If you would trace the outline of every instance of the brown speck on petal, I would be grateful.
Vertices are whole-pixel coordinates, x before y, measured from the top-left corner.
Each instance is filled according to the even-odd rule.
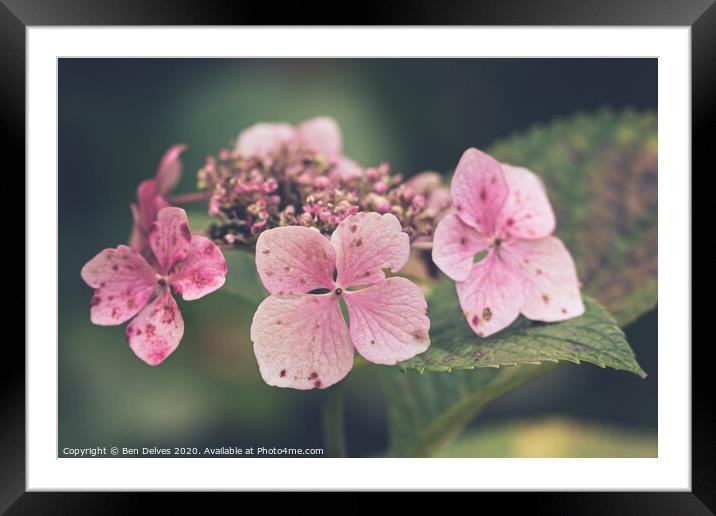
[[[472,318],[472,324],[473,326],[477,326],[479,322],[479,317],[476,315],[475,314]]]
[[[286,369],[284,369],[280,371],[280,377],[285,377],[287,372]]]
[[[187,224],[183,223],[180,227],[180,230],[183,238],[187,241],[191,241],[191,233],[189,228]]]
[[[542,300],[543,300],[545,304],[548,304],[550,299],[548,295],[547,294],[543,294],[542,296]]]
[[[489,321],[491,319],[492,315],[491,309],[489,307],[485,307],[487,308],[484,308],[482,314],[484,320],[485,318],[485,321]]]

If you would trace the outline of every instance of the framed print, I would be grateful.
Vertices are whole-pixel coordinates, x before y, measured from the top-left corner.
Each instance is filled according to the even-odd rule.
[[[89,495],[87,491],[526,491],[539,511],[707,514],[714,509],[713,421],[704,353],[691,339],[691,162],[705,151],[713,104],[716,9],[708,1],[655,7],[606,3],[601,10],[537,1],[524,8],[457,2],[450,13],[426,2],[397,17],[400,2],[376,4],[376,19],[357,18],[351,26],[259,26],[235,5],[149,5],[141,15],[132,2],[93,3],[3,2],[3,102],[10,152],[25,171],[26,350],[8,365],[4,397],[2,508],[12,514],[119,510],[126,502],[121,493]]]

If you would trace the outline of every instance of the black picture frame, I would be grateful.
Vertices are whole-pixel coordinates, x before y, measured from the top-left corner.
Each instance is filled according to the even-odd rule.
[[[317,2],[309,7],[239,1],[139,0],[0,0],[0,101],[5,157],[13,159],[13,170],[25,170],[25,29],[30,25],[277,25],[303,23],[314,25],[320,20],[327,25],[526,25],[690,26],[692,41],[692,157],[694,162],[706,161],[714,132],[714,107],[716,103],[716,8],[713,0],[671,0],[661,1],[629,0],[590,2],[527,0],[509,0],[482,2],[459,0],[444,2],[417,0],[391,1],[361,1],[351,14],[324,21],[325,13],[338,12]],[[711,394],[714,390],[714,375],[709,373],[709,341],[692,346],[692,492],[596,493],[536,493],[502,498],[503,510],[518,502],[527,502],[532,512],[557,514],[713,514],[716,510],[716,420]],[[25,493],[25,354],[13,339],[7,339],[3,355],[0,397],[3,415],[0,421],[0,512],[11,514],[75,514],[125,513],[144,504],[147,494],[127,496],[117,493]],[[167,507],[183,498],[163,495]]]

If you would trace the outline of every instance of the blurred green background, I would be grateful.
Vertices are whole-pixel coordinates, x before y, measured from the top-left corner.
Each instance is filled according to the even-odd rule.
[[[423,170],[451,171],[463,151],[470,146],[487,147],[500,138],[558,117],[605,108],[657,109],[657,60],[651,59],[59,59],[59,447],[118,446],[256,446],[321,447],[320,408],[326,393],[285,390],[265,386],[260,377],[247,334],[254,307],[220,291],[195,302],[179,302],[187,329],[177,352],[155,369],[136,358],[126,344],[123,327],[93,327],[88,315],[91,292],[78,275],[83,264],[102,249],[127,242],[131,224],[130,206],[138,182],[153,175],[162,153],[173,143],[189,143],[184,159],[184,178],[176,192],[191,192],[204,157],[230,142],[241,129],[259,121],[298,121],[318,115],[334,116],[343,129],[345,154],[365,164],[389,161],[395,170],[409,176]],[[489,405],[461,440],[445,448],[443,456],[655,456],[657,428],[657,315],[654,311],[627,327],[628,338],[649,378],[640,381],[636,376],[586,365],[566,365]],[[388,441],[381,390],[373,368],[363,368],[346,379],[348,448],[351,456],[381,455]]]

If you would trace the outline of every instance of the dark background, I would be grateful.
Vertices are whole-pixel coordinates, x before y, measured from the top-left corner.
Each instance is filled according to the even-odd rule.
[[[162,152],[173,143],[189,143],[180,193],[191,191],[204,156],[229,143],[241,129],[258,121],[298,121],[322,114],[333,116],[343,128],[345,153],[366,165],[388,160],[396,171],[409,175],[428,169],[449,171],[467,146],[485,148],[500,138],[559,117],[607,107],[657,109],[657,60],[626,59],[493,59],[247,60],[61,59],[59,65],[59,256],[60,446],[219,446],[223,445],[320,447],[319,407],[323,393],[272,389],[261,382],[247,333],[253,307],[221,293],[190,303],[180,303],[187,329],[179,349],[161,366],[151,369],[130,353],[121,327],[102,328],[91,325],[88,315],[90,292],[78,275],[82,265],[103,248],[126,242],[132,220],[128,208],[139,180],[152,176]],[[657,424],[656,314],[647,315],[628,329],[629,340],[649,378],[593,367],[567,365],[492,404],[474,423],[475,430],[498,428],[502,423],[570,422],[610,429],[633,440],[654,443]],[[352,455],[377,455],[385,446],[387,435],[379,388],[370,373],[359,372],[345,382],[348,391],[349,447]],[[546,425],[552,438],[570,438],[569,426]]]

